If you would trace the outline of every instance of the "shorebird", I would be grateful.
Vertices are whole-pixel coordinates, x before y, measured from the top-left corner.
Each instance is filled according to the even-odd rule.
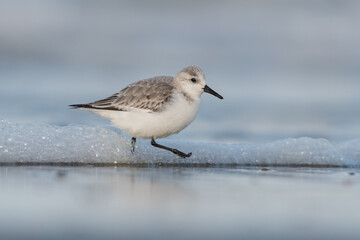
[[[132,136],[131,145],[132,145],[131,152],[135,151],[136,138],[151,139],[152,146],[170,151],[183,158],[190,157],[192,153],[185,153],[173,148],[158,144],[155,139],[166,137],[173,134],[178,133],[190,124],[195,118],[199,109],[200,97],[203,92],[209,93],[223,100],[223,97],[208,86],[205,81],[205,76],[202,70],[196,66],[190,66],[183,69],[173,77],[171,76],[159,76],[139,81],[129,85],[119,92],[107,98],[86,104],[78,104],[70,105],[70,107],[88,110],[110,120],[113,125],[121,129]]]

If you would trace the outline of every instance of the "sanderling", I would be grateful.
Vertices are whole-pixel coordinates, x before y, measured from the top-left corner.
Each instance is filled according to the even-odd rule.
[[[110,120],[113,125],[121,129],[133,137],[131,143],[132,147],[131,151],[134,152],[135,148],[136,138],[151,139],[151,144],[155,147],[161,148],[172,152],[183,158],[190,157],[192,153],[186,154],[176,149],[167,147],[156,143],[155,139],[159,138],[163,138],[179,132],[191,123],[196,117],[198,110],[200,101],[200,97],[203,92],[209,93],[223,100],[223,97],[206,85],[204,73],[198,66],[190,66],[185,68],[173,77],[169,76],[159,76],[139,81],[129,85],[119,92],[107,98],[87,104],[80,104],[70,105],[71,107],[89,110],[101,116]]]

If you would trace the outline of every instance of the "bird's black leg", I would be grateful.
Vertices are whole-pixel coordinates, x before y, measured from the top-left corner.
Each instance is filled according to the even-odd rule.
[[[132,137],[131,142],[131,147],[132,147],[131,151],[133,154],[135,150],[136,138],[135,137]]]
[[[192,154],[191,152],[187,154],[184,153],[176,149],[171,148],[161,145],[157,143],[156,143],[154,138],[152,138],[151,143],[152,146],[156,147],[170,151],[179,156],[183,158],[186,158],[191,156]]]

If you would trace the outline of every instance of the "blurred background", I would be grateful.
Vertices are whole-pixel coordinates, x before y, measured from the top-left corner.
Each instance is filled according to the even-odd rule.
[[[360,20],[360,2],[355,0],[341,1],[266,1],[158,1],[36,0],[0,0],[0,118],[12,121],[33,122],[61,125],[76,124],[109,125],[108,121],[88,112],[69,109],[68,104],[85,103],[107,97],[134,81],[159,75],[173,75],[188,65],[199,65],[206,74],[208,85],[224,96],[223,102],[210,95],[204,95],[197,120],[181,133],[171,138],[226,142],[261,142],[288,137],[324,137],[334,141],[358,137],[360,133],[360,46],[360,32],[358,24]]]

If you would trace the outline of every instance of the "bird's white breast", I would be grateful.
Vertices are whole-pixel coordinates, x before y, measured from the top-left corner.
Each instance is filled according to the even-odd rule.
[[[122,111],[110,111],[106,110],[98,111],[93,111],[96,113],[111,120],[112,124],[126,132],[130,135],[137,138],[162,138],[179,132],[191,123],[195,119],[200,103],[200,98],[193,100],[188,100],[184,95],[179,92],[175,92],[173,96],[172,101],[168,102],[164,109],[158,112],[149,112],[144,110]]]

